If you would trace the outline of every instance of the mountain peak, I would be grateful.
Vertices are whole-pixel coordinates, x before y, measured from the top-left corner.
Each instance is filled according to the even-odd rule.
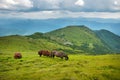
[[[31,35],[26,36],[29,37],[36,39],[39,38],[43,38],[43,33],[39,32],[37,32]]]
[[[70,26],[65,26],[68,27],[87,27],[84,25],[68,25]]]
[[[113,33],[105,29],[98,30],[101,32],[104,32]]]
[[[37,32],[31,35],[26,36],[12,35],[14,36],[1,37],[0,39],[0,43],[3,50],[9,49],[13,48],[13,50],[28,50],[32,51],[40,49],[44,49],[53,50],[51,49],[62,50],[71,53],[104,53],[115,53],[113,52],[119,53],[120,51],[120,37],[116,35],[109,31],[102,29],[104,30],[96,31],[94,33],[94,31],[83,25],[72,25],[62,28],[58,29],[50,32],[44,33]],[[16,48],[16,44],[21,46],[23,47]],[[3,45],[6,44],[6,41],[8,45]],[[31,47],[32,44],[32,49]]]
[[[107,49],[101,41],[96,35],[96,33],[87,27],[83,25],[69,25],[71,26],[67,26],[63,28],[52,31],[45,34],[46,37],[47,35],[50,39],[55,41],[63,45],[66,43],[70,43],[73,45],[69,45],[76,49],[81,50],[88,52],[95,52],[97,51],[100,53],[100,51],[99,51],[98,50],[101,50],[101,49],[106,52],[105,49]],[[97,46],[98,47],[100,48],[97,50]],[[107,51],[109,51],[108,49]]]
[[[66,28],[78,28],[89,29],[89,28],[84,25],[70,25],[65,27]]]

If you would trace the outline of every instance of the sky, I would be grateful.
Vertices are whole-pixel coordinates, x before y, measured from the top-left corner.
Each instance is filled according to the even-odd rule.
[[[120,0],[0,0],[0,19],[40,19],[44,20],[51,19],[70,18],[79,18],[77,17],[84,18],[93,18],[110,19],[120,19]],[[2,28],[5,26],[1,26],[0,24],[0,28]],[[112,30],[114,29],[116,28],[112,28]]]
[[[0,0],[0,17],[9,18],[18,18],[41,19],[55,18],[70,17],[74,18],[77,17],[98,18],[120,18],[120,0]]]

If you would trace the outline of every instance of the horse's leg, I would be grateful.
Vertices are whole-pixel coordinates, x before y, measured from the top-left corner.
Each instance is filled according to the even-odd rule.
[[[52,58],[56,57],[54,56],[56,55],[52,55]]]
[[[63,59],[63,57],[60,58]]]
[[[52,51],[51,56],[53,59],[55,56],[55,55]]]
[[[65,60],[68,60],[69,59],[68,56],[65,56]]]
[[[40,54],[40,58],[42,55],[43,54]]]

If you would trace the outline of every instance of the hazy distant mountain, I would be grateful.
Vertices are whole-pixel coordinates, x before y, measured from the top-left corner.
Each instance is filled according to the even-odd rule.
[[[108,19],[92,18],[63,18],[59,19],[47,19],[43,20],[37,19],[39,20],[35,19],[37,20],[33,19],[0,19],[0,36],[11,35],[17,34],[24,35],[28,34],[28,35],[32,34],[36,32],[41,32],[45,33],[56,29],[63,28],[64,26],[73,25],[85,25],[91,29],[94,30],[104,29],[109,30],[113,32],[118,35],[120,35],[120,19]]]

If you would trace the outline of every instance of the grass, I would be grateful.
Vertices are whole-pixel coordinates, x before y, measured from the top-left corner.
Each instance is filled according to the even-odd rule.
[[[14,35],[10,36],[0,37],[0,53],[1,53],[5,52],[4,53],[13,51],[11,52],[14,52],[18,51],[19,52],[23,52],[28,51],[26,52],[30,51],[28,52],[34,52],[32,51],[37,52],[39,50],[45,50],[43,49],[50,50],[56,50],[60,49],[64,50],[62,49],[72,51],[73,49],[71,47],[67,46],[61,45],[53,41],[46,39],[42,38],[38,39],[33,39],[28,37],[17,35]]]
[[[54,58],[54,59],[47,57],[44,56],[40,57],[35,52],[29,53],[24,52],[22,53],[23,57],[22,59],[14,59],[13,57],[14,53],[10,52],[12,53],[0,53],[0,80],[120,80],[120,59],[120,55],[116,54],[110,55],[96,55],[98,56],[92,55],[77,55],[79,54],[73,55],[69,55],[69,59],[68,61],[60,59],[61,58]]]

